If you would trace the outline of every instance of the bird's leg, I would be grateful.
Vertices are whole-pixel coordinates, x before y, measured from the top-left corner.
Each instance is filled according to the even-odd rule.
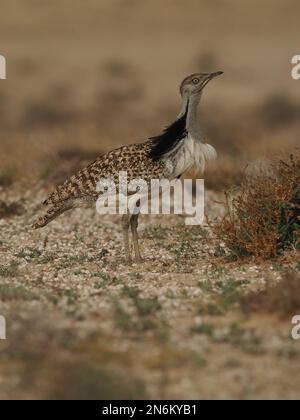
[[[123,236],[125,252],[127,262],[131,262],[131,255],[129,243],[129,234],[130,216],[129,214],[124,214],[122,217],[122,222]]]
[[[141,262],[142,260],[142,259],[139,248],[138,239],[137,229],[138,225],[138,221],[139,213],[135,214],[133,214],[130,219],[131,230],[133,239],[133,243],[135,256],[135,261],[137,262]]]

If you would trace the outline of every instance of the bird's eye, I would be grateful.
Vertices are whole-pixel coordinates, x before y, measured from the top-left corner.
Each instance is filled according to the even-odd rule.
[[[200,80],[198,79],[200,78],[194,78],[192,81],[193,84],[198,84]]]

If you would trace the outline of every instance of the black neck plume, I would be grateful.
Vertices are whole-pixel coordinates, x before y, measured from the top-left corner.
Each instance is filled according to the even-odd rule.
[[[188,103],[186,107],[185,113],[169,126],[165,129],[161,135],[154,137],[149,138],[153,143],[149,155],[153,160],[158,160],[162,158],[166,155],[170,153],[178,144],[181,140],[187,136],[186,123],[188,108]]]

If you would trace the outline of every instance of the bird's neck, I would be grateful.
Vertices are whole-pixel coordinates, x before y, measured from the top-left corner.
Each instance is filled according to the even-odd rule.
[[[181,116],[186,115],[186,131],[196,140],[201,140],[202,136],[202,131],[200,126],[198,108],[199,110],[199,103],[201,98],[201,94],[197,94],[199,95],[185,96],[183,97],[182,106],[178,118],[183,117]]]

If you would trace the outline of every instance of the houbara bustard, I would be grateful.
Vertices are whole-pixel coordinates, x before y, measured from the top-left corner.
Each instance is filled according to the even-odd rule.
[[[214,73],[195,73],[185,78],[180,85],[180,92],[182,99],[182,105],[178,116],[174,122],[165,129],[161,135],[153,137],[142,143],[127,145],[109,152],[101,156],[87,167],[81,170],[60,186],[45,200],[43,204],[51,206],[45,215],[39,219],[32,227],[40,229],[69,209],[95,204],[99,196],[98,182],[102,179],[109,179],[118,184],[120,172],[126,172],[128,183],[132,179],[143,179],[149,184],[151,180],[165,178],[172,180],[179,178],[186,172],[193,170],[194,174],[202,175],[204,170],[206,161],[216,158],[215,148],[205,142],[198,118],[198,107],[204,87],[213,79],[224,73],[219,71]],[[129,241],[129,228],[131,228],[134,252],[136,261],[142,261],[139,249],[137,231],[139,214],[129,213],[122,215],[122,225],[125,251],[127,260],[131,262],[131,251]]]

